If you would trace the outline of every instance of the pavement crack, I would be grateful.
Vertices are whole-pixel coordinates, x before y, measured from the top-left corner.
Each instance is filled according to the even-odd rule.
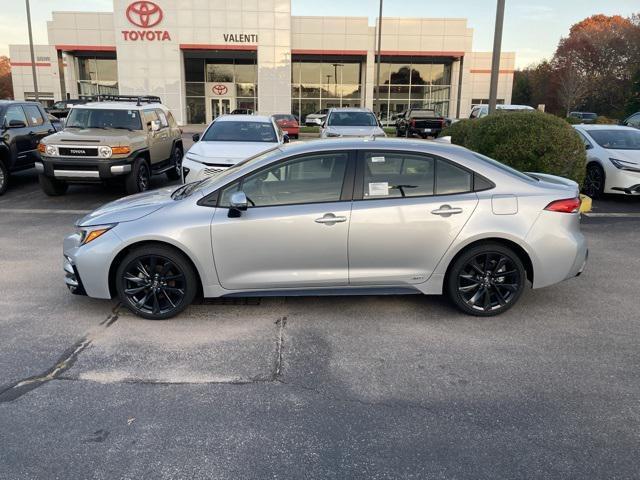
[[[17,381],[4,387],[0,387],[0,403],[10,402],[41,386],[50,381],[60,377],[65,372],[71,368],[75,363],[78,357],[96,338],[99,332],[109,327],[118,319],[120,303],[113,308],[111,313],[99,324],[102,328],[98,330],[94,329],[69,348],[67,348],[51,368],[40,374],[23,379]]]
[[[272,376],[271,377],[271,381],[278,381],[281,379],[283,363],[284,332],[287,322],[287,316],[283,316],[278,319],[275,323],[278,327],[278,333],[276,343],[276,358]]]

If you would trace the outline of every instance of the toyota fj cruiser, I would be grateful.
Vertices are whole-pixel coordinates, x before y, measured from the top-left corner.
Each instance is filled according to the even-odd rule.
[[[148,190],[151,175],[166,173],[169,179],[175,180],[181,177],[183,149],[180,130],[168,108],[161,103],[160,97],[142,96],[101,96],[90,102],[72,107],[67,118],[64,130],[43,139],[38,147],[42,160],[35,165],[39,173],[39,182],[45,194],[53,196],[65,194],[69,183],[100,183],[123,180],[128,195]]]

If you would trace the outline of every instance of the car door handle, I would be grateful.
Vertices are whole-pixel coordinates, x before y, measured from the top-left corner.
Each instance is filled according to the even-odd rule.
[[[433,213],[431,214],[447,217],[454,214],[459,214],[463,212],[462,208],[455,207],[453,208],[449,205],[444,204],[446,205],[443,205],[439,208],[430,212]]]
[[[315,223],[334,225],[332,224],[345,222],[347,221],[347,217],[343,216],[336,216],[332,213],[328,213],[323,216],[323,217],[315,219]]]

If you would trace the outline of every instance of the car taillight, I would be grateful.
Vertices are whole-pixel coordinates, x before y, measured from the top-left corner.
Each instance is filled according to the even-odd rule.
[[[576,198],[565,199],[554,201],[549,204],[545,207],[545,210],[550,211],[564,213],[574,213],[579,211],[581,203],[580,197],[574,197]]]

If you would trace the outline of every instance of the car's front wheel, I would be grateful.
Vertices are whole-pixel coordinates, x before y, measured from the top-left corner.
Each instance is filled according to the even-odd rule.
[[[182,175],[182,162],[183,156],[182,149],[177,146],[173,148],[172,157],[172,162],[173,168],[172,168],[166,172],[167,176],[169,180],[176,180],[181,179]]]
[[[447,283],[446,288],[449,296],[458,309],[465,313],[477,316],[493,316],[504,312],[510,308],[517,302],[523,291],[526,280],[526,271],[522,262],[516,253],[509,248],[498,244],[484,244],[472,248],[460,255],[452,266],[447,276]]]
[[[149,189],[151,176],[148,164],[143,158],[138,158],[134,163],[131,170],[125,180],[125,187],[126,193],[130,195],[143,192]]]
[[[40,174],[38,177],[40,185],[45,194],[49,196],[58,196],[63,195],[67,192],[68,188],[68,183],[59,180]]]
[[[198,288],[197,279],[194,269],[189,261],[179,252],[172,248],[159,245],[136,248],[126,255],[118,267],[116,273],[116,286],[119,299],[127,308],[137,315],[147,319],[156,320],[162,320],[170,318],[178,314],[191,304],[196,295]]]

